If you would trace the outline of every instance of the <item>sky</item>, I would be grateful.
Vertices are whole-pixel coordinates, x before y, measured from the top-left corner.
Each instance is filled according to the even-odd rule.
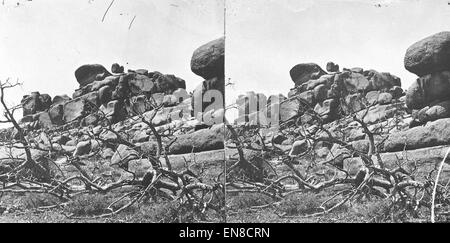
[[[95,63],[102,64],[109,70],[112,64],[116,62],[124,66],[125,70],[143,68],[168,74],[172,74],[185,79],[188,91],[193,90],[203,79],[190,71],[190,61],[194,50],[205,43],[223,36],[224,32],[224,0],[115,0],[102,22],[102,18],[112,0],[19,0],[4,0],[4,4],[0,3],[0,81],[9,78],[23,82],[23,86],[6,93],[9,104],[20,104],[21,97],[33,91],[53,95],[68,94],[70,97],[78,85],[73,72],[83,64]],[[134,15],[136,18],[129,27]]]
[[[332,61],[345,68],[360,67],[366,69],[374,69],[381,72],[389,72],[401,78],[403,88],[406,89],[418,77],[404,69],[403,59],[407,48],[414,43],[430,35],[443,31],[450,31],[450,1],[435,0],[296,0],[226,0],[226,76],[234,85],[226,88],[227,104],[233,103],[238,95],[250,91],[263,93],[267,96],[280,93],[286,95],[295,86],[289,75],[289,70],[296,64],[310,62],[319,64],[324,70],[327,62]]]

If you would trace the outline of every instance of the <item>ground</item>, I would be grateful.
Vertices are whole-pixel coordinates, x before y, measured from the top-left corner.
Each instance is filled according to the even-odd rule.
[[[223,215],[211,211],[206,214],[205,218],[200,219],[195,217],[190,209],[181,208],[179,203],[161,199],[157,197],[150,197],[138,205],[134,205],[126,210],[114,216],[103,218],[92,218],[98,215],[109,212],[105,210],[109,204],[130,190],[129,188],[121,188],[102,194],[98,193],[75,196],[72,201],[61,206],[53,207],[61,203],[57,198],[47,194],[25,193],[0,193],[0,223],[25,222],[86,222],[90,223],[113,222],[214,222],[220,222],[224,220]],[[175,155],[169,157],[175,171],[180,170],[184,167],[185,159],[190,162],[192,171],[197,172],[203,171],[202,178],[205,182],[209,182],[217,177],[223,170],[223,150],[217,150],[193,154]],[[107,161],[84,161],[87,167],[106,163]],[[97,173],[106,172],[101,167]],[[195,159],[189,159],[195,155]]]

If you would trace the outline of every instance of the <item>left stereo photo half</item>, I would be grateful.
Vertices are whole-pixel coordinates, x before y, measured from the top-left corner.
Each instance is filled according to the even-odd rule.
[[[225,79],[224,70],[225,49],[224,24],[224,0],[184,0],[78,1],[74,0],[54,1],[20,1],[4,1],[0,8],[0,151],[0,222],[34,222],[38,223],[63,222],[201,223],[226,221],[225,205],[224,102]]]

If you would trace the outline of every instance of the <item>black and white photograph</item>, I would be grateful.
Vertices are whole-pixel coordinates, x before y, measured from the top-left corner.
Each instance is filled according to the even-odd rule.
[[[223,125],[224,55],[224,0],[205,1],[199,0],[149,1],[139,0],[125,1],[115,0],[12,1],[4,0],[0,6],[1,119],[0,176],[0,222],[37,222],[41,223],[66,222],[141,222],[162,223],[225,222]]]
[[[289,229],[273,225],[291,223],[450,223],[450,1],[446,0],[60,0],[0,0],[0,223],[153,223],[179,227],[169,235],[175,239],[276,238]]]
[[[226,189],[227,223],[320,223],[449,222],[450,124],[450,1],[392,0],[250,0],[246,1],[226,0],[226,115],[235,130],[226,137],[227,170]]]

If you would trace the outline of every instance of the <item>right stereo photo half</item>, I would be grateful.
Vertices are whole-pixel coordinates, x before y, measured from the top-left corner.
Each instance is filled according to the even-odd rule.
[[[227,0],[225,15],[226,50],[225,67],[226,132],[225,145],[226,205],[227,223],[287,222],[303,223],[312,222],[448,222],[450,218],[450,77],[450,7],[449,1],[401,0],[279,0]]]

